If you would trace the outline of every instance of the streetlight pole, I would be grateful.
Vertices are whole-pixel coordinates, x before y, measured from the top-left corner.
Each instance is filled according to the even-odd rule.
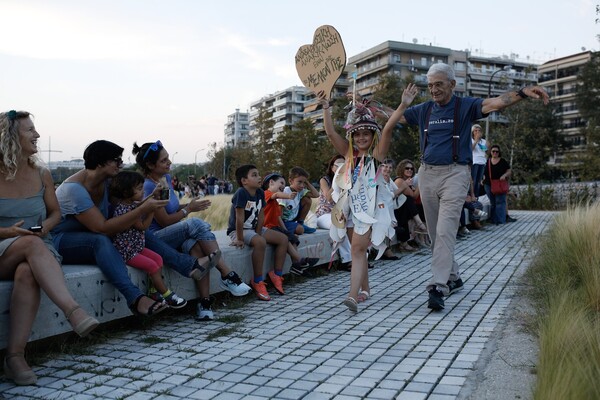
[[[197,169],[197,156],[200,151],[203,151],[207,149],[205,148],[201,149],[200,149],[195,152],[194,165],[194,177],[196,177]]]
[[[227,180],[226,177],[226,152],[227,144],[225,141],[223,149],[223,173],[222,178],[223,180]]]
[[[179,154],[177,153],[179,152],[175,152],[172,156],[171,159],[171,163],[174,164],[175,164],[175,155]]]
[[[493,72],[489,80],[488,87],[488,98],[492,97],[491,96],[491,87],[494,76],[498,73],[504,71],[508,71],[513,67],[510,64],[505,66],[501,69],[499,69]],[[489,133],[489,120],[490,116],[488,115],[486,118],[486,128],[485,135],[486,141],[490,142]]]

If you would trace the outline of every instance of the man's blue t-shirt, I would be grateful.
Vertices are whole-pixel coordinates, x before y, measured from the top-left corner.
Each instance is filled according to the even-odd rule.
[[[257,189],[253,197],[245,188],[241,187],[235,193],[232,198],[232,204],[229,217],[227,233],[228,235],[232,232],[236,230],[236,208],[244,208],[244,220],[243,229],[249,229],[256,230],[259,215],[261,210],[265,207],[266,203],[263,189]]]
[[[430,101],[422,103],[407,109],[404,114],[407,123],[420,126],[420,144],[424,163],[432,165],[449,165],[453,163],[453,144],[454,110],[457,97],[453,95],[451,100],[448,104],[441,106],[434,102]],[[482,109],[483,98],[463,97],[461,101],[460,108],[458,113],[459,119],[456,131],[460,138],[458,148],[458,164],[472,164],[471,138],[471,127],[473,121],[483,118]],[[426,125],[426,117],[428,106],[433,103],[429,120],[427,138],[425,138],[424,130]]]

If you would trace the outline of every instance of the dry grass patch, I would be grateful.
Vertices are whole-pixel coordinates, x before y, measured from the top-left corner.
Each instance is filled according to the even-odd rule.
[[[528,273],[529,280],[532,284],[531,296],[538,310],[537,332],[539,336],[540,347],[537,383],[534,394],[534,399],[600,399],[600,204],[571,208],[559,215],[541,242],[537,256]]]

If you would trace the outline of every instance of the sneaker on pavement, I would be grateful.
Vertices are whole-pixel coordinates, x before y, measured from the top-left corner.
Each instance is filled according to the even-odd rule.
[[[165,301],[164,297],[158,292],[156,290],[148,292],[148,295],[152,300],[164,303]]]
[[[202,298],[197,306],[197,314],[196,319],[200,321],[210,321],[214,319],[214,314],[212,310],[212,306],[213,300],[210,298]]]
[[[277,291],[279,293],[283,295],[284,294],[283,283],[283,277],[278,275],[273,271],[268,271],[268,276],[271,281],[271,282]]]
[[[233,296],[244,296],[248,294],[251,290],[249,286],[243,282],[239,276],[235,271],[231,271],[226,277],[221,279],[218,285],[223,289],[230,292]]]
[[[256,283],[253,281],[251,281],[251,286],[252,288],[255,292],[259,300],[267,301],[271,300],[271,299],[267,291],[265,282],[263,281]]]
[[[170,308],[179,309],[185,307],[187,304],[187,300],[184,299],[180,297],[174,292],[171,291],[171,293],[163,298],[165,302]]]
[[[305,257],[307,258],[303,258],[302,260],[304,264],[305,265],[310,268],[311,267],[315,266],[319,261],[321,259],[317,258],[313,258]]]
[[[449,288],[449,295],[450,295],[459,291],[463,289],[464,287],[462,279],[458,278],[460,279],[458,279],[454,281],[448,281],[447,284]]]
[[[314,277],[314,275],[311,270],[310,272],[310,267],[308,266],[303,266],[299,264],[292,264],[291,268],[290,269],[290,273],[291,273],[298,276],[309,277]]]
[[[444,307],[443,293],[434,287],[428,291],[429,296],[428,303],[428,308],[429,308],[435,311],[439,311],[445,308]]]
[[[480,218],[484,218],[488,216],[488,214],[484,211],[479,209],[475,209],[474,214],[476,216]]]
[[[308,234],[316,232],[316,229],[314,228],[312,228],[302,223],[303,224],[301,224],[304,230],[304,233]]]

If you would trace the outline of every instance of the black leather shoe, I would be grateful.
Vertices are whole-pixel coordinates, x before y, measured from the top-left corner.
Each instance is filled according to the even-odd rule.
[[[429,291],[428,308],[429,308],[435,311],[439,311],[445,308],[443,297],[443,293],[435,288],[434,288],[430,290]]]
[[[463,289],[464,285],[462,279],[458,278],[460,279],[453,281],[448,281],[447,284],[449,288],[449,295],[457,292]]]

